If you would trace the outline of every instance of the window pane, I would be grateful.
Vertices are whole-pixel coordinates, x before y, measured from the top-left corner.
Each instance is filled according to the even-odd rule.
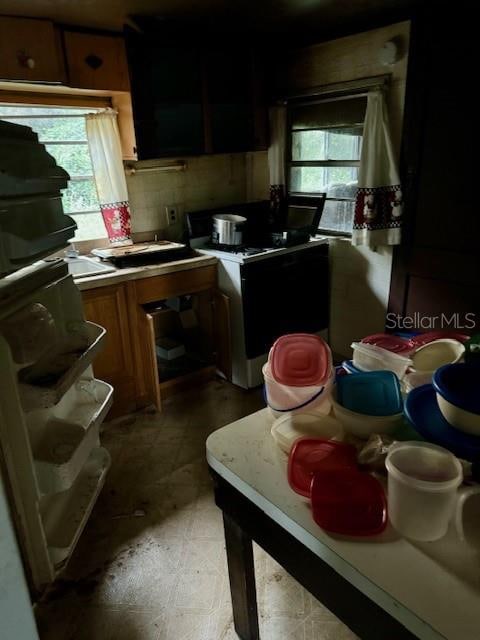
[[[93,178],[92,179],[82,180],[69,183],[69,187],[63,193],[63,205],[65,213],[87,211],[95,210],[99,209],[98,199],[96,189]]]
[[[360,160],[361,142],[362,138],[360,129],[356,128],[336,128],[334,129],[299,131],[292,132],[292,160],[297,161],[312,161],[316,160],[320,161],[331,160]]]
[[[56,160],[58,165],[65,169],[69,173],[71,177],[78,176],[87,176],[92,175],[93,171],[88,146],[84,144],[72,145],[61,145],[47,144],[46,149]]]
[[[320,223],[320,228],[324,230],[328,230],[340,232],[351,233],[352,232],[355,203],[352,201],[345,201],[327,200],[322,215]]]
[[[96,213],[77,214],[72,216],[77,223],[78,227],[74,237],[74,241],[90,240],[100,238],[107,237],[107,233],[104,225],[102,216],[100,212]]]
[[[96,109],[75,108],[63,108],[44,106],[26,106],[0,105],[0,119],[9,120],[20,125],[30,126],[39,136],[40,140],[44,142],[47,150],[55,159],[72,177],[81,176],[92,176],[93,170],[86,140],[85,120],[84,115],[96,111]],[[65,213],[73,214],[79,228],[75,235],[75,240],[82,240],[93,239],[107,236],[102,217],[99,211],[99,204],[95,184],[93,178],[82,180],[70,181],[68,187],[63,193],[63,205]],[[83,142],[83,144],[64,145],[53,142]],[[57,117],[62,115],[77,116],[79,117]],[[94,213],[76,213],[89,210]],[[22,118],[15,118],[15,116],[29,116]],[[39,115],[52,117],[39,117]]]
[[[83,115],[87,113],[95,112],[97,109],[61,107],[35,106],[24,106],[0,104],[0,116],[30,115],[34,116],[39,114],[46,115]]]
[[[327,192],[327,197],[342,198],[355,198],[358,176],[358,167],[292,167],[290,177],[290,190],[296,192]]]
[[[54,118],[50,119],[46,118],[23,118],[19,119],[3,117],[0,114],[0,118],[22,125],[30,127],[37,133],[41,142],[56,141],[77,141],[86,140],[85,123],[83,117],[75,118]]]

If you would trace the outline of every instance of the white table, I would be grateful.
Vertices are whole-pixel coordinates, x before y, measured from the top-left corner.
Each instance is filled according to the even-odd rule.
[[[322,531],[313,521],[308,503],[289,488],[286,472],[286,456],[278,449],[270,435],[271,420],[266,408],[214,432],[207,441],[207,459],[215,481],[216,501],[223,510],[234,615],[237,633],[244,640],[259,639],[251,542],[257,542],[362,638],[388,640],[419,638],[423,640],[478,640],[480,636],[480,554],[461,543],[452,530],[439,542],[414,544],[398,536],[390,526],[380,536],[364,539],[335,538]]]

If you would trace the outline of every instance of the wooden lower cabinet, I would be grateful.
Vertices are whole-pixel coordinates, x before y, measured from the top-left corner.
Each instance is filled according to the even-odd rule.
[[[135,378],[133,364],[132,347],[125,288],[123,284],[101,287],[83,292],[82,296],[85,316],[87,320],[94,322],[104,327],[107,332],[105,348],[97,357],[94,363],[94,373],[96,377],[110,383],[114,388],[114,403],[109,418],[128,413],[136,408]]]
[[[111,417],[153,404],[159,411],[165,398],[181,389],[188,388],[214,376],[217,370],[227,379],[231,379],[231,361],[229,299],[216,289],[216,265],[131,281],[113,286],[101,287],[83,292],[84,309],[86,318],[107,328],[107,346],[94,363],[95,376],[110,382],[115,387],[114,402]],[[157,343],[160,338],[175,339],[185,344],[186,357],[176,371],[177,364],[159,360],[157,356]],[[189,307],[186,313],[180,313],[165,302],[176,298]]]

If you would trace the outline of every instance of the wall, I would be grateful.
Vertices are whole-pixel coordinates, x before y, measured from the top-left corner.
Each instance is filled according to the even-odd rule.
[[[400,149],[407,67],[407,57],[409,33],[409,22],[403,22],[382,28],[322,43],[290,53],[280,62],[276,80],[277,86],[288,91],[341,82],[390,73],[391,79],[387,99],[393,142],[398,153]],[[349,355],[351,342],[364,336],[384,329],[391,277],[392,248],[384,247],[375,252],[365,248],[352,246],[348,241],[340,239],[331,241],[331,303],[330,340],[333,350],[340,355]],[[396,64],[386,67],[377,61],[378,52],[385,41],[395,39],[401,45],[402,57]]]
[[[246,153],[211,155],[184,158],[187,166],[186,171],[177,171],[140,173],[127,177],[127,183],[132,214],[132,229],[135,234],[158,232],[161,238],[180,239],[182,231],[184,212],[218,207],[231,204],[268,198],[268,169],[265,152]],[[178,224],[168,227],[165,212],[165,206],[176,204],[179,214]]]

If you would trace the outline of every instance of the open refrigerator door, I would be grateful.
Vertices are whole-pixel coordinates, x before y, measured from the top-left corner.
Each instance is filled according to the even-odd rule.
[[[102,327],[85,321],[80,294],[62,258],[40,260],[66,246],[76,228],[75,221],[63,213],[61,190],[67,186],[68,175],[47,152],[30,128],[0,121],[0,277],[0,342],[1,393],[0,398],[0,469],[9,501],[10,512],[31,593],[40,593],[62,569],[70,557],[102,487],[110,464],[108,452],[100,446],[99,429],[112,403],[113,387],[93,377],[92,361],[103,345],[106,332]]]
[[[94,378],[91,362],[101,347],[105,336],[105,329],[84,320],[80,295],[62,260],[48,267],[52,279],[41,286],[36,286],[37,272],[22,277],[23,295],[17,296],[18,287],[12,286],[8,297],[8,284],[15,285],[21,272],[3,280],[0,286],[0,360],[2,369],[3,389],[0,404],[4,419],[0,427],[0,442],[13,498],[17,529],[35,590],[40,590],[54,578],[70,556],[103,484],[110,462],[108,452],[100,447],[99,428],[111,405],[113,389],[110,385]]]

